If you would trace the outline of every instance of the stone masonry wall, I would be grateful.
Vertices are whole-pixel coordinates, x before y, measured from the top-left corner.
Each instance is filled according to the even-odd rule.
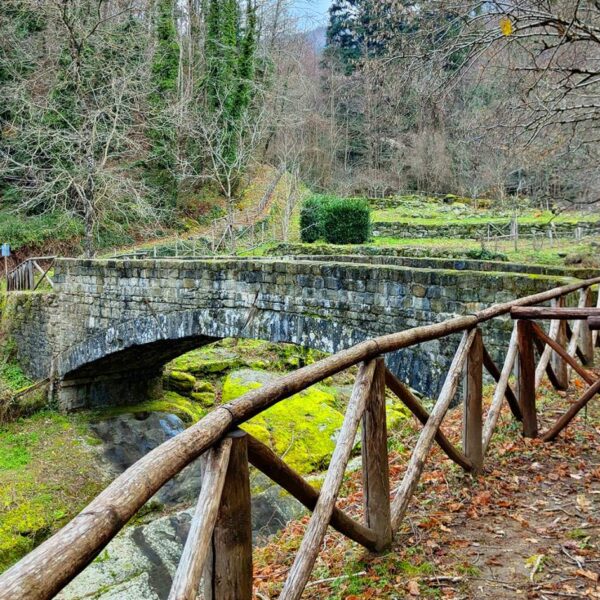
[[[96,403],[119,401],[106,392],[111,382],[138,368],[138,379],[153,380],[152,372],[158,376],[165,361],[191,348],[222,337],[248,337],[297,343],[332,353],[369,338],[443,320],[564,284],[565,278],[526,275],[408,268],[397,266],[273,259],[263,260],[212,259],[189,262],[173,261],[89,261],[68,259],[57,261],[54,278],[56,285],[55,294],[12,295],[12,311],[23,315],[10,327],[24,365],[34,377],[52,375],[64,381],[64,388],[86,384],[85,394],[93,394]],[[389,356],[387,361],[394,371],[424,393],[436,393],[459,339],[436,340]],[[512,324],[508,319],[499,319],[485,326],[487,347],[498,357],[503,353]],[[68,396],[75,406],[86,402],[82,393]],[[103,393],[92,392],[101,377]]]
[[[416,225],[408,223],[388,222],[373,222],[373,237],[407,238],[434,238],[439,237],[450,238],[479,239],[486,236],[488,232],[488,226],[484,223],[442,224],[433,224]],[[581,230],[581,235],[597,235],[600,231],[600,225],[596,223],[584,222],[576,223],[555,223],[551,226],[532,223],[519,223],[519,234],[535,234],[539,236],[548,236],[548,231],[551,229],[555,235],[562,236],[574,237],[577,229]]]

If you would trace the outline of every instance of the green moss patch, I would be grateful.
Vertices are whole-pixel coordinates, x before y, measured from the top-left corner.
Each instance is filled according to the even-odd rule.
[[[334,450],[336,437],[343,421],[343,415],[334,408],[335,402],[334,396],[317,385],[309,389],[280,402],[244,424],[243,429],[268,445],[293,468],[301,473],[309,473],[326,467]],[[277,376],[269,373],[246,370],[231,373],[223,385],[223,401],[228,402],[237,398],[250,390],[258,388]]]
[[[170,376],[181,373],[191,375],[194,377],[207,377],[219,375],[240,367],[245,364],[238,356],[214,346],[205,348],[201,348],[185,354],[172,361],[168,366],[170,372]],[[182,375],[174,375],[177,377],[182,377]]]
[[[87,429],[79,417],[66,417],[53,413],[45,412],[13,423],[0,429],[0,571],[4,570],[61,527],[84,507],[107,483],[91,448],[85,443],[82,435]]]
[[[173,391],[167,391],[160,399],[152,400],[134,405],[113,407],[95,413],[95,418],[104,419],[124,414],[131,414],[151,412],[162,412],[176,415],[188,424],[194,423],[201,419],[206,413],[205,402],[196,402],[188,398],[184,397]]]

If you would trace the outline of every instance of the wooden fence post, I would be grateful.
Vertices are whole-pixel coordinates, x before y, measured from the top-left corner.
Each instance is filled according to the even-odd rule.
[[[390,547],[392,542],[389,471],[387,445],[387,437],[385,399],[385,363],[383,358],[377,358],[369,401],[362,420],[362,454],[364,499],[366,524],[377,536],[376,550],[380,552]]]
[[[251,503],[247,443],[246,433],[237,430],[228,435],[232,441],[230,456],[218,514],[213,534],[211,548],[204,572],[204,595],[206,600],[252,600],[252,544]]]
[[[586,320],[583,320],[581,324],[580,334],[582,358],[582,363],[586,366],[593,366],[594,362],[594,347],[592,333]],[[591,288],[588,287],[580,292],[584,297],[582,302],[585,307],[592,307]]]
[[[483,467],[482,422],[482,388],[483,366],[483,345],[481,329],[477,328],[475,336],[467,357],[465,368],[464,391],[463,448],[465,454],[472,464],[474,473],[480,472]]]
[[[558,353],[552,352],[550,360],[552,368],[555,374],[559,390],[567,390],[569,386],[569,372],[567,363]],[[566,328],[567,324],[565,320],[559,320],[556,338],[556,342],[562,347],[566,349],[568,344]],[[565,305],[563,296],[553,303],[559,308]]]
[[[523,436],[533,438],[537,437],[538,429],[537,424],[536,401],[535,374],[534,334],[531,321],[525,320],[517,320],[517,329],[519,353],[519,378],[518,382],[519,396],[519,401],[523,417]]]

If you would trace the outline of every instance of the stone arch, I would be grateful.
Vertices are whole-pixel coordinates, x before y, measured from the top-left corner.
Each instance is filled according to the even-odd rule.
[[[181,354],[226,337],[261,339],[273,342],[287,342],[327,352],[334,352],[369,338],[368,332],[353,329],[342,323],[320,317],[275,311],[230,308],[226,309],[195,309],[159,314],[148,314],[129,320],[121,321],[87,338],[64,351],[55,358],[53,376],[58,381],[57,392],[60,407],[64,410],[102,406],[135,403],[158,393],[164,365]]]

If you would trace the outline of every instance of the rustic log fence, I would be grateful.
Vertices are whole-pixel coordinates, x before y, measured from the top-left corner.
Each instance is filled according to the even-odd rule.
[[[7,292],[22,291],[35,291],[43,282],[47,282],[53,289],[54,285],[49,273],[54,265],[56,257],[52,256],[46,257],[33,257],[24,261],[6,274]]]
[[[481,472],[504,401],[523,428],[523,436],[538,437],[536,391],[545,373],[556,388],[564,390],[571,372],[577,373],[590,387],[541,438],[548,442],[556,437],[600,390],[600,379],[585,367],[591,366],[600,326],[600,299],[591,307],[600,277],[487,308],[477,313],[368,340],[287,375],[228,404],[221,405],[193,426],[149,453],[122,474],[65,527],[0,576],[0,600],[51,598],[81,572],[154,494],[193,460],[202,456],[203,481],[191,527],[168,600],[191,600],[197,597],[202,579],[204,598],[219,600],[246,600],[252,597],[252,554],[250,516],[249,464],[256,467],[312,511],[305,534],[279,598],[290,600],[302,597],[329,525],[372,552],[388,550],[410,504],[433,444],[437,442],[450,459],[469,472]],[[332,459],[320,492],[316,490],[269,448],[238,427],[271,406],[331,376],[358,365],[358,373]],[[438,398],[429,413],[411,391],[385,367],[385,354],[453,334],[463,334]],[[423,425],[400,485],[391,499],[388,463],[385,406],[385,388],[394,393]],[[335,506],[359,426],[362,431],[362,456],[364,515],[362,524]],[[503,367],[497,367],[486,349],[482,323],[504,316],[515,320]],[[462,449],[455,447],[439,429],[463,380],[464,421]],[[491,404],[484,417],[482,394],[484,368],[496,383]],[[576,292],[579,296],[577,308],[569,308],[567,298]],[[510,378],[516,363],[518,369],[514,390]],[[550,320],[547,333],[535,320]]]

